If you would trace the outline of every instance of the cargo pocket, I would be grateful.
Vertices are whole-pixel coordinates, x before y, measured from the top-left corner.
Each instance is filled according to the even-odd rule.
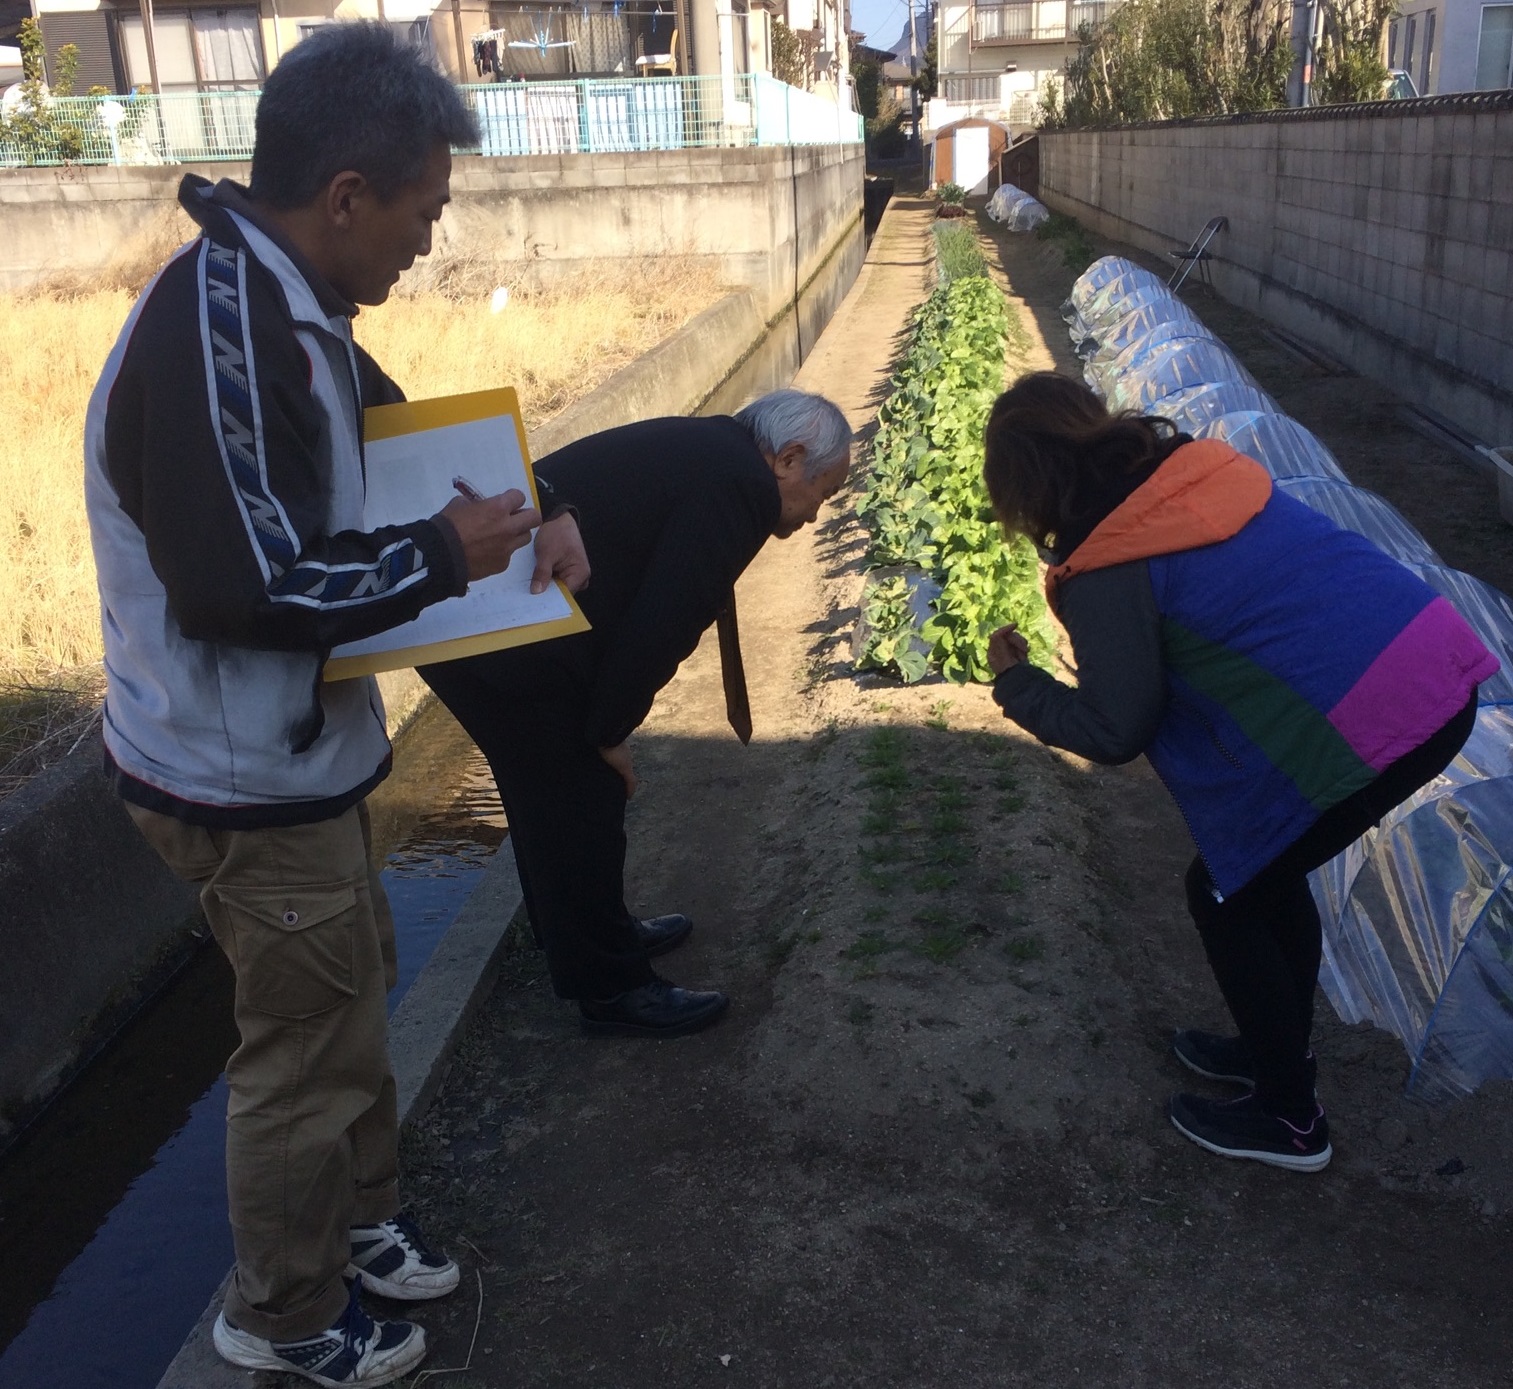
[[[357,892],[351,883],[303,888],[216,887],[215,893],[228,915],[234,947],[238,1005],[278,1017],[297,1020],[316,1016],[356,995],[353,979],[354,931],[357,913]]]

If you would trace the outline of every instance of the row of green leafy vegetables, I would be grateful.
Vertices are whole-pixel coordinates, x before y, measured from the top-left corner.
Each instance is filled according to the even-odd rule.
[[[891,384],[858,509],[870,533],[869,567],[900,567],[906,572],[869,582],[861,620],[866,639],[857,663],[914,682],[933,669],[955,682],[992,680],[985,656],[988,637],[998,627],[1013,621],[1029,639],[1031,661],[1049,667],[1054,641],[1042,594],[1040,565],[1033,547],[1021,537],[1007,543],[990,507],[982,476],[983,432],[991,406],[1002,388],[1009,319],[1004,297],[991,278],[974,231],[959,222],[936,226],[937,258],[942,284],[915,312],[910,346]],[[940,589],[920,623],[911,604],[911,570],[933,581]]]

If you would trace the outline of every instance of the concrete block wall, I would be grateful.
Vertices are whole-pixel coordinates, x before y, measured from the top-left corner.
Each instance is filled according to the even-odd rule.
[[[454,201],[443,221],[439,251],[465,255],[476,250],[529,264],[538,278],[547,279],[583,260],[686,254],[717,260],[729,284],[751,288],[766,319],[781,313],[862,215],[864,161],[861,145],[782,148],[717,149],[458,160],[453,182]]]
[[[1213,278],[1220,292],[1416,403],[1445,416],[1485,442],[1513,444],[1513,94],[1501,93],[1096,131],[1055,133],[1042,137],[1041,197],[1051,208],[1077,216],[1101,234],[1162,254],[1189,243],[1209,217],[1226,215],[1230,225],[1214,244]]]
[[[441,222],[432,267],[448,253],[521,263],[544,281],[586,259],[629,259],[674,253],[714,259],[729,285],[750,288],[766,320],[780,315],[862,219],[864,159],[861,145],[835,145],[456,159],[452,182],[453,201]],[[190,231],[187,219],[172,213],[179,180],[186,171],[245,182],[249,166],[235,162],[194,167],[134,168],[92,167],[0,170],[0,289],[20,289],[50,274],[101,271],[136,251],[157,254]],[[424,284],[427,261],[412,272]]]

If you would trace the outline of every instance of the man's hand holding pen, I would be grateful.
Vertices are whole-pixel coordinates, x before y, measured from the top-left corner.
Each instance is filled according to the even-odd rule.
[[[453,478],[453,485],[459,495],[440,512],[455,527],[467,559],[469,583],[505,570],[513,553],[529,542],[533,530],[539,529],[536,539],[536,566],[529,586],[533,595],[543,593],[555,578],[575,593],[588,584],[590,568],[575,518],[567,511],[543,525],[540,512],[526,504],[525,494],[515,489],[487,498],[461,476]]]
[[[450,502],[440,513],[456,530],[467,564],[467,576],[470,583],[504,571],[514,553],[529,542],[532,531],[541,524],[540,512],[526,504],[526,496],[515,488],[492,497],[484,497],[461,479],[454,479],[454,485],[461,494]]]

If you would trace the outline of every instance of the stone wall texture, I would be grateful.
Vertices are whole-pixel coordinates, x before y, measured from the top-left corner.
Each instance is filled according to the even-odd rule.
[[[1219,293],[1392,389],[1406,400],[1442,415],[1486,443],[1513,443],[1513,94],[1498,93],[1098,131],[1064,132],[1042,136],[1041,197],[1053,209],[1076,216],[1100,234],[1160,254],[1190,242],[1211,216],[1228,216],[1229,228],[1214,241],[1213,278]]]

